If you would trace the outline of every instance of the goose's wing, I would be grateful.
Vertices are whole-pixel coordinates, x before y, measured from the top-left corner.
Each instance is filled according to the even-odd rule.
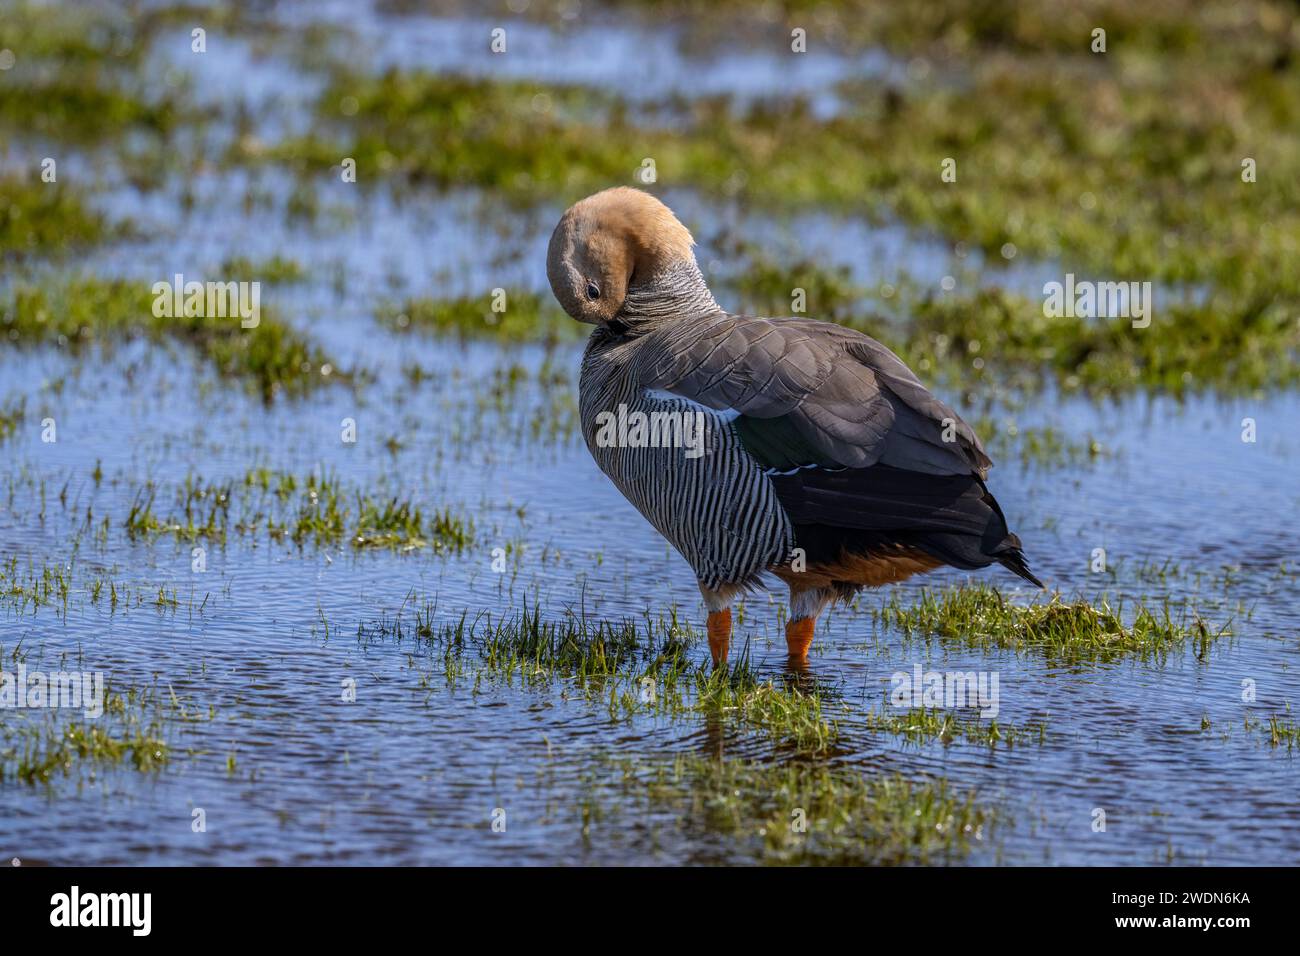
[[[735,423],[746,449],[768,467],[783,470],[804,466],[864,468],[879,464],[931,475],[974,475],[984,478],[992,464],[973,431],[953,410],[930,393],[894,353],[868,336],[833,324],[810,319],[778,319],[720,314],[711,318],[678,321],[653,333],[644,345],[640,376],[643,387],[666,391],[719,411],[729,409],[740,414]]]

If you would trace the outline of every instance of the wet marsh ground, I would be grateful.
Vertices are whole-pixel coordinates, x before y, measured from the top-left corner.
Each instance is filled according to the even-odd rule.
[[[105,711],[0,707],[0,857],[38,863],[1291,863],[1300,850],[1294,705],[1300,693],[1300,565],[1296,562],[1300,156],[1298,30],[1275,4],[1161,4],[1139,16],[1121,4],[1032,2],[1001,18],[986,5],[943,0],[917,21],[915,4],[774,4],[740,26],[728,4],[574,8],[279,4],[265,11],[145,3],[128,19],[104,7],[4,5],[0,108],[0,670],[103,672]],[[785,670],[781,590],[738,606],[731,670],[712,674],[691,572],[595,468],[577,432],[575,388],[583,335],[550,298],[543,267],[549,229],[573,198],[632,178],[653,157],[659,193],[697,234],[699,260],[725,307],[787,315],[792,288],[805,289],[809,314],[851,324],[890,344],[976,427],[997,464],[990,481],[1048,594],[1003,572],[942,572],[862,596],[823,618],[808,674]],[[1153,324],[1045,316],[1042,287],[1067,273],[1155,283]],[[261,319],[154,314],[151,288],[185,279],[261,282]],[[996,676],[995,708],[897,702],[898,674]],[[807,18],[809,53],[790,54],[790,30]],[[1093,23],[1109,27],[1109,53],[1088,52]],[[939,179],[944,157],[957,157],[957,182]],[[504,55],[489,50],[496,25],[508,31]]]

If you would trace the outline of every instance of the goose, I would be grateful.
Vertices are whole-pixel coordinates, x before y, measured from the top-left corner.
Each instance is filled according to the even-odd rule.
[[[735,598],[774,577],[788,586],[787,665],[806,670],[817,617],[831,603],[944,566],[973,570],[999,564],[1041,588],[986,482],[992,462],[971,427],[929,391],[895,353],[861,332],[808,317],[775,318],[729,314],[716,302],[696,261],[693,236],[664,203],[643,190],[619,186],[589,196],[565,210],[549,241],[546,272],[554,295],[569,317],[594,326],[583,354],[579,383],[580,430],[599,469],[692,567],[707,612],[706,629],[713,666],[726,665]],[[703,428],[676,447],[661,440],[667,424],[693,421]],[[637,415],[660,426],[652,441],[645,428],[608,427]]]

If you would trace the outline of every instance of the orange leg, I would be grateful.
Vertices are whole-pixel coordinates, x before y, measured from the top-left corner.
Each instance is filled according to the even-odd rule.
[[[722,610],[710,612],[707,619],[707,631],[712,660],[715,667],[719,667],[725,662],[727,657],[732,624],[730,607]]]
[[[808,652],[813,639],[815,618],[807,617],[789,621],[786,626],[786,638],[790,662],[797,664],[806,664]]]

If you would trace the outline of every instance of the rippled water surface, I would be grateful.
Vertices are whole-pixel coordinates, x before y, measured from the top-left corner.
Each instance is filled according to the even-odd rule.
[[[408,295],[461,294],[499,285],[545,289],[544,248],[557,209],[510,211],[488,195],[416,191],[399,196],[321,182],[322,215],[314,223],[287,219],[285,173],[214,170],[192,184],[193,204],[184,208],[175,185],[147,194],[109,181],[97,201],[113,215],[129,216],[142,227],[134,240],[95,251],[81,265],[89,271],[153,281],[177,272],[203,273],[230,256],[289,255],[308,269],[306,279],[265,292],[269,307],[310,334],[346,368],[367,367],[375,379],[268,406],[198,366],[184,348],[129,344],[76,358],[60,350],[0,351],[0,396],[26,396],[30,424],[0,447],[0,555],[21,571],[55,565],[71,572],[68,605],[0,609],[0,647],[23,650],[28,668],[102,670],[119,687],[157,687],[196,717],[166,723],[171,759],[156,773],[125,765],[80,768],[45,785],[0,784],[0,853],[29,863],[591,863],[729,860],[729,839],[637,805],[634,827],[615,814],[584,832],[573,809],[592,795],[598,755],[655,758],[678,752],[767,756],[767,740],[694,719],[611,716],[563,683],[546,687],[447,677],[442,652],[385,626],[435,601],[438,622],[537,604],[550,616],[581,607],[587,615],[615,619],[675,612],[698,630],[703,609],[690,571],[597,470],[572,426],[580,343],[510,347],[394,333],[373,320],[374,305]],[[1001,723],[1045,724],[1042,739],[993,748],[965,741],[910,743],[846,717],[833,760],[864,773],[942,778],[996,808],[1002,821],[967,859],[975,863],[1292,863],[1300,853],[1296,756],[1245,725],[1287,711],[1300,696],[1295,516],[1300,505],[1300,398],[1140,398],[1100,405],[1068,397],[992,412],[1022,425],[1050,425],[1067,436],[1093,436],[1106,450],[1072,465],[1002,456],[990,480],[1036,571],[1055,590],[1113,601],[1195,600],[1205,618],[1233,633],[1198,657],[1196,646],[1160,659],[1066,666],[1012,653],[907,641],[870,612],[890,594],[870,593],[825,617],[813,650],[814,677],[858,713],[885,700],[891,673],[925,669],[996,672],[1001,679]],[[187,478],[240,482],[251,467],[334,476],[383,498],[407,498],[472,517],[476,543],[460,554],[304,546],[236,533],[206,548],[206,572],[192,571],[192,542],[120,532],[133,503],[152,482],[166,503]],[[701,62],[669,32],[623,30],[595,44],[586,32],[521,23],[511,71],[552,81],[599,84],[624,58],[636,59],[629,88],[675,92],[677,77],[699,77],[705,92],[831,94],[837,81],[893,68],[882,56],[788,73],[761,55],[715,52]],[[840,221],[829,215],[770,220],[681,192],[666,197],[706,236],[722,220],[777,244],[845,263],[864,281],[903,270],[935,283],[959,266],[948,244],[898,227]],[[390,15],[362,22],[357,33],[376,68],[393,65],[486,72],[479,22]],[[749,597],[733,646],[747,643],[762,675],[781,677],[783,595]],[[228,93],[255,102],[310,96],[317,87],[286,60],[232,52],[249,66]],[[110,607],[87,593],[97,576],[153,595],[161,586],[177,603]],[[1015,599],[1029,599],[1019,580],[998,568],[978,575]],[[898,587],[906,604],[921,589],[965,580],[952,570]],[[548,360],[562,375],[499,383],[502,368],[535,371]],[[1031,286],[1049,269],[1019,263],[1009,280]],[[241,208],[250,177],[270,197],[263,207]],[[31,418],[57,417],[58,442],[46,443]],[[507,574],[494,573],[492,549],[510,548]],[[491,833],[489,815],[509,808],[507,833]],[[1113,573],[1093,574],[1094,549],[1103,548]],[[1243,418],[1254,418],[1260,439],[1241,441]],[[340,441],[341,421],[356,420],[355,444]],[[207,833],[191,828],[194,808],[203,808]],[[1095,808],[1104,808],[1108,828],[1094,833]],[[92,532],[106,516],[113,530],[102,541]],[[345,702],[343,681],[356,681],[356,703]]]

